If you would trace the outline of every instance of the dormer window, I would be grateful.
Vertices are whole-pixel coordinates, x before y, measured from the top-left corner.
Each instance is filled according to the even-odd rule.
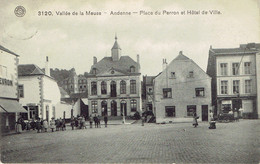
[[[93,68],[92,71],[93,74],[97,74],[97,69],[95,68]]]
[[[131,73],[135,72],[135,67],[133,66],[130,67],[130,71]]]

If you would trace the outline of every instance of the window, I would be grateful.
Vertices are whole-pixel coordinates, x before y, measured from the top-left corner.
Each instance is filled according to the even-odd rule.
[[[130,103],[131,108],[131,112],[136,112],[137,110],[137,101],[135,100],[131,100]]]
[[[91,94],[93,95],[97,95],[97,83],[95,82],[91,82]]]
[[[221,75],[227,75],[227,63],[221,63],[220,65],[221,71]]]
[[[102,81],[101,84],[101,94],[107,94],[107,85],[105,81]]]
[[[244,65],[245,74],[251,74],[251,62],[245,62]]]
[[[120,83],[120,94],[126,94],[126,82],[122,80]]]
[[[233,83],[233,92],[234,94],[239,93],[239,80],[234,80]]]
[[[98,101],[92,101],[91,103],[92,109],[92,113],[98,113],[97,102]]]
[[[175,72],[171,72],[171,77],[173,78],[177,78],[175,76]]]
[[[86,85],[84,85],[84,88],[86,88]]]
[[[228,85],[228,81],[221,81],[221,94],[227,94]]]
[[[232,63],[232,74],[234,75],[238,75],[239,73],[239,63]]]
[[[19,98],[24,98],[24,86],[22,85],[18,85],[18,90]]]
[[[130,94],[136,94],[136,81],[135,80],[131,80],[130,83]]]
[[[148,93],[152,93],[152,90],[154,89],[150,88],[148,89]]]
[[[205,93],[204,88],[195,88],[196,97],[204,97],[205,95]]]
[[[130,71],[131,73],[135,72],[135,67],[133,66],[130,67]]]
[[[194,77],[194,73],[195,72],[191,71],[190,70],[188,78],[189,77],[190,78]]]
[[[97,74],[97,69],[95,68],[93,68],[92,71],[93,74]]]
[[[193,116],[193,112],[197,113],[196,112],[196,105],[188,105],[187,108],[187,116]]]
[[[245,80],[245,93],[251,93],[251,80]]]
[[[172,89],[170,88],[163,88],[163,98],[172,98]]]
[[[175,106],[166,106],[165,109],[165,116],[168,117],[175,117],[176,115],[175,110]]]
[[[71,85],[71,90],[73,87],[73,85]]]
[[[82,86],[80,86],[80,89],[82,89]]]

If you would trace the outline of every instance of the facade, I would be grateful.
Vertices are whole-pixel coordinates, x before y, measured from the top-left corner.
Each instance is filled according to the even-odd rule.
[[[260,56],[259,52],[260,44],[250,43],[248,44],[241,44],[239,48],[216,49],[210,48],[209,53],[207,72],[212,78],[212,103],[215,107],[215,114],[218,114],[222,112],[227,112],[231,110],[237,110],[241,108],[244,110],[241,114],[245,118],[259,118],[260,108],[259,101],[260,103]]]
[[[111,50],[111,57],[105,57],[98,62],[96,57],[93,58],[93,64],[87,79],[88,83],[88,96],[89,114],[103,115],[107,114],[109,116],[120,116],[124,114],[126,116],[132,115],[139,110],[140,113],[141,99],[141,93],[140,70],[139,57],[137,54],[137,62],[128,56],[121,56],[121,49],[117,42],[117,36],[115,42]]]
[[[87,78],[83,75],[78,75],[78,93],[83,93],[87,92]]]
[[[78,77],[76,73],[74,68],[73,67],[72,72],[69,77],[59,82],[59,86],[60,86],[65,89],[65,90],[69,95],[74,93],[78,93],[79,92],[78,81]]]
[[[1,132],[3,132],[16,129],[15,128],[15,124],[20,114],[26,112],[19,103],[18,94],[18,79],[17,68],[19,60],[19,56],[13,52],[0,45],[0,104],[1,126]]]
[[[211,79],[195,62],[184,55],[180,52],[178,56],[168,65],[165,58],[163,61],[163,70],[160,74],[155,77],[154,81],[154,89],[153,89],[155,113],[156,119],[156,123],[171,122],[191,122],[193,118],[192,116],[194,109],[199,117],[199,121],[208,121],[208,114],[211,107]]]
[[[143,110],[146,111],[153,111],[153,78],[154,80],[155,76],[149,76],[145,75],[147,76],[143,76],[143,81],[142,85],[143,85],[142,93],[143,91],[142,96],[142,100]]]
[[[18,68],[19,94],[20,102],[24,108],[28,111],[24,118],[27,119],[34,119],[41,118],[50,121],[52,117],[57,118],[70,118],[70,116],[72,105],[61,101],[61,95],[65,96],[64,91],[60,90],[56,81],[50,76],[48,68],[45,68],[45,74],[37,65],[31,64],[27,64],[25,65],[19,65]],[[48,60],[45,62],[48,63]]]

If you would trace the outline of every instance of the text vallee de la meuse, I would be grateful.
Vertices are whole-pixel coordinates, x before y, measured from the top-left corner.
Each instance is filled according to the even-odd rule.
[[[84,11],[86,12],[78,11],[80,12],[74,11],[73,12],[67,11],[55,11],[56,15],[62,16],[73,15],[94,15],[92,16],[105,14],[112,15],[137,15],[135,14],[142,15],[208,15],[206,14],[213,15],[217,15],[222,13],[218,10],[193,10],[175,11],[169,11],[165,10],[159,11],[149,11],[141,10],[137,12],[119,11],[102,12],[98,11]]]

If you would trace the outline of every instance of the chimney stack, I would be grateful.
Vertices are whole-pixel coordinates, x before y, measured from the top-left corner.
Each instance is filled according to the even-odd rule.
[[[166,59],[163,59],[162,69],[164,69],[162,70],[166,69],[167,65]]]
[[[183,55],[183,52],[181,51],[180,50],[179,55]]]
[[[93,65],[97,63],[97,59],[94,55],[93,60]]]
[[[50,76],[50,70],[49,65],[48,56],[46,56],[45,69],[45,75]]]
[[[137,63],[140,64],[139,61],[140,63],[139,59],[140,61],[139,56],[139,54],[137,54]]]

